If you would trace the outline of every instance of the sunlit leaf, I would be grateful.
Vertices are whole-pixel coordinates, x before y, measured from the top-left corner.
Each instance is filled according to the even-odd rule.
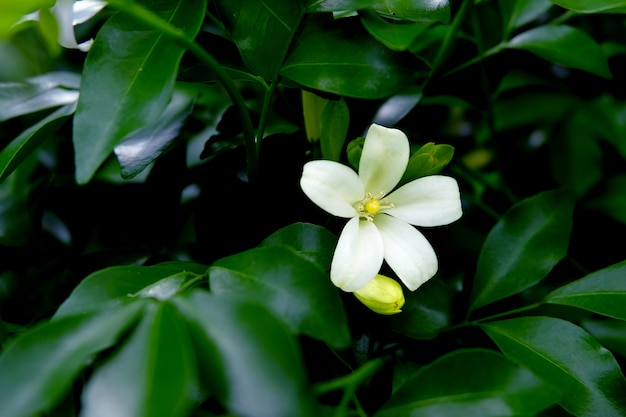
[[[526,369],[514,363],[498,352],[484,349],[467,349],[454,351],[437,359],[419,370],[406,381],[376,415],[376,417],[397,416],[430,417],[482,417],[533,416],[556,403],[559,398],[559,391]]]
[[[592,273],[582,278],[555,290],[548,294],[543,300],[548,303],[568,305],[577,307],[607,316],[623,320],[626,320],[626,278],[626,261],[624,261]]]
[[[480,254],[471,296],[471,310],[515,294],[541,281],[566,254],[569,242],[569,237],[572,226],[572,218],[574,201],[571,192],[566,190],[556,190],[543,192],[520,202],[511,208],[492,229],[487,237]]]
[[[575,416],[580,417],[613,416],[618,417],[626,414],[626,398],[623,394],[626,389],[626,381],[615,358],[590,335],[582,329],[568,321],[547,317],[523,317],[486,324],[480,326],[498,346],[506,356],[525,366],[538,376],[560,388],[563,394],[560,405]]]
[[[13,26],[22,16],[35,11],[41,8],[48,8],[53,6],[55,2],[54,0],[23,0],[18,2],[4,1],[0,3],[0,38],[6,38],[10,35]]]
[[[622,0],[550,0],[551,2],[560,6],[578,13],[626,13],[626,1]]]
[[[386,0],[375,2],[372,6],[373,9],[380,13],[391,17],[412,20],[422,22],[437,22],[448,23],[450,19],[450,4],[448,0]]]
[[[181,45],[163,36],[159,30],[148,28],[123,13],[118,13],[102,26],[88,54],[85,62],[77,111],[74,120],[73,140],[75,149],[76,179],[79,184],[87,183],[99,167],[121,141],[137,130],[156,122],[171,98],[173,85],[180,60],[185,50]],[[205,0],[184,1],[180,0],[164,5],[158,0],[146,0],[144,6],[191,37],[195,37],[204,16],[206,4]]]
[[[345,313],[336,288],[331,282],[326,272],[319,266],[286,246],[266,246],[247,251],[218,260],[210,268],[208,273],[211,291],[216,294],[242,297],[262,304],[285,322],[294,333],[303,333],[322,340],[335,347],[344,347],[350,342]]]

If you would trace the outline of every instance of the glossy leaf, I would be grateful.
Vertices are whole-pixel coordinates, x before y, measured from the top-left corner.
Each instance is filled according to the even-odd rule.
[[[549,0],[553,3],[577,13],[626,13],[626,1],[622,0]]]
[[[180,316],[173,305],[166,303],[155,303],[148,306],[141,322],[124,342],[91,376],[83,392],[82,399],[83,409],[80,416],[89,417],[110,416],[125,417],[188,416],[192,408],[198,401],[198,373],[191,339]]]
[[[295,223],[278,230],[261,242],[260,246],[288,245],[305,257],[321,266],[325,270],[330,269],[330,265],[337,241],[337,237],[324,228],[319,226],[308,223]]]
[[[590,318],[581,321],[581,326],[600,342],[604,346],[613,352],[618,354],[624,358],[626,358],[626,338],[623,336],[626,335],[626,322],[619,320],[603,318]]]
[[[16,339],[0,356],[0,416],[29,417],[48,411],[59,402],[70,389],[75,378],[93,359],[98,353],[114,345],[120,336],[132,325],[141,309],[141,302],[99,314],[67,317],[37,326]]]
[[[389,323],[391,329],[396,332],[410,337],[416,339],[432,339],[436,337],[442,329],[450,325],[452,318],[452,310],[453,292],[443,282],[436,280],[430,280],[419,288],[417,291],[405,293],[405,304],[401,313],[390,318]]]
[[[6,146],[0,153],[0,183],[6,179],[20,164],[51,136],[54,131],[73,114],[76,108],[76,103],[72,103],[58,109],[52,113],[28,128]]]
[[[421,87],[413,86],[409,86],[401,92],[389,98],[381,105],[379,107],[372,122],[383,126],[394,126],[408,114],[421,100],[423,96]]]
[[[557,389],[539,378],[525,368],[514,363],[498,352],[484,349],[468,349],[454,351],[421,368],[402,385],[376,415],[376,417],[408,416],[417,417],[486,417],[533,416],[556,403],[560,397]]]
[[[488,235],[480,253],[471,298],[471,310],[518,293],[542,280],[565,255],[567,251],[572,223],[573,207],[574,203],[572,193],[566,190],[556,190],[543,192],[520,202],[511,208],[492,229]]]
[[[172,262],[159,264],[152,266],[141,266],[135,265],[110,267],[94,272],[84,279],[72,292],[55,313],[55,318],[78,314],[82,314],[99,309],[112,309],[141,297],[163,299],[169,298],[176,294],[188,281],[202,275],[207,269],[202,265],[192,263]]]
[[[509,48],[527,50],[540,57],[561,66],[583,70],[605,78],[612,77],[607,61],[599,45],[585,32],[577,28],[566,25],[547,25],[534,28],[520,34],[511,39],[506,45]]]
[[[76,179],[79,184],[87,183],[99,167],[121,141],[137,130],[156,122],[171,98],[173,85],[180,60],[185,50],[181,45],[166,38],[158,31],[146,27],[122,13],[118,13],[102,26],[86,58],[81,85],[81,93],[74,121],[73,139],[75,151]],[[206,4],[205,0],[174,1],[165,5],[156,0],[146,0],[144,6],[155,11],[157,15],[193,38],[197,33],[204,16]]]
[[[582,278],[555,290],[548,294],[543,300],[548,303],[567,305],[573,306],[618,319],[626,320],[626,279],[624,279],[626,272],[626,261],[624,261],[592,273]]]
[[[508,34],[515,29],[520,27],[536,19],[550,8],[553,4],[548,0],[500,0],[498,1],[501,12],[505,38],[508,38]]]
[[[454,148],[446,144],[434,144],[434,142],[427,142],[411,155],[406,170],[399,183],[400,185],[418,178],[439,173],[442,169],[446,167],[451,160],[454,154]]]
[[[417,22],[391,21],[386,20],[376,13],[371,11],[362,11],[359,15],[364,26],[370,34],[389,48],[393,50],[400,51],[407,50],[415,39],[430,27],[430,23]]]
[[[373,7],[380,0],[324,0],[320,1],[310,1],[307,7],[307,12],[336,12],[355,11]]]
[[[221,0],[216,2],[222,19],[230,31],[231,38],[236,43],[245,64],[254,73],[271,80],[275,78],[279,71],[304,14],[304,8],[301,0],[267,0],[263,1],[253,0]]]
[[[537,375],[562,390],[561,406],[577,417],[622,416],[626,413],[626,398],[623,394],[626,390],[626,381],[616,361],[609,351],[603,347],[590,335],[582,329],[568,321],[547,317],[524,317],[485,324],[480,326],[498,346],[505,355],[528,368]]]
[[[195,290],[187,299],[176,299],[177,304],[189,322],[197,352],[201,373],[218,401],[234,415],[264,417],[317,416],[309,394],[302,361],[297,343],[284,326],[275,316],[257,304],[231,298],[215,296],[201,290]]]
[[[173,143],[178,136],[183,123],[192,110],[194,102],[194,97],[181,90],[175,90],[171,100],[157,121],[133,133],[124,139],[122,143],[115,146],[114,151],[120,164],[122,177],[126,179],[135,177],[156,159],[173,146]]]
[[[244,298],[262,304],[287,324],[294,333],[303,333],[326,342],[335,347],[346,347],[350,341],[345,313],[336,288],[331,282],[326,272],[316,264],[286,246],[268,246],[250,250],[218,260],[210,268],[208,272],[211,291],[218,295],[226,295]]]
[[[448,0],[387,0],[375,2],[372,6],[373,9],[380,13],[390,17],[417,21],[422,22],[435,22],[448,23],[450,19],[450,5]]]
[[[308,19],[298,36],[294,47],[281,71],[281,75],[289,78],[299,84],[311,88],[348,97],[369,98],[380,98],[392,95],[411,82],[416,80],[416,76],[424,76],[428,70],[425,63],[407,53],[393,52],[377,41],[364,31],[358,22],[346,19],[321,25],[318,19]]]

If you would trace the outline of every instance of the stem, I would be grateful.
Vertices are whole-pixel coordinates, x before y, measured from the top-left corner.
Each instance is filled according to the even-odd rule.
[[[273,80],[270,85],[268,90],[266,87],[263,105],[260,117],[256,135],[258,139],[257,144],[257,155],[260,154],[260,144],[263,137],[268,114],[272,98],[275,92],[276,88],[278,84],[278,80]]]
[[[351,373],[347,375],[328,381],[319,383],[314,387],[314,390],[317,395],[321,395],[333,391],[343,389],[349,391],[354,392],[359,385],[364,381],[369,378],[381,369],[387,358],[377,358],[365,364]]]
[[[474,64],[488,57],[497,53],[506,48],[506,43],[501,43],[486,51],[481,55],[475,57],[463,63],[449,71],[442,76],[448,76],[453,74]]]
[[[489,316],[472,321],[470,324],[478,324],[483,322],[492,320],[507,316],[516,314],[537,308],[544,304],[542,302],[538,302],[532,304],[515,309],[499,313]]]
[[[251,118],[242,96],[234,83],[230,78],[222,66],[202,47],[180,29],[175,27],[143,7],[135,3],[129,3],[123,0],[110,0],[108,4],[123,12],[150,27],[159,31],[165,36],[185,46],[189,52],[193,54],[205,64],[211,68],[231,99],[237,110],[241,119],[243,126],[243,132],[247,153],[247,166],[249,179],[255,177],[258,169],[257,137],[255,135]]]

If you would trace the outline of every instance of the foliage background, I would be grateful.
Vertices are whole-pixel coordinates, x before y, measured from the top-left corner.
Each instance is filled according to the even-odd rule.
[[[89,53],[59,47],[51,1],[33,0],[1,4],[0,142],[0,415],[237,416],[626,416],[624,366],[626,354],[626,269],[623,240],[626,220],[626,58],[626,2],[618,0],[357,1],[143,0],[135,3],[117,0],[74,29],[79,40],[95,38]],[[303,163],[320,157],[357,165],[360,138],[372,122],[404,130],[416,151],[429,142],[454,146],[454,157],[415,159],[413,176],[440,171],[459,180],[465,215],[451,226],[423,230],[439,255],[440,269],[436,277],[407,297],[402,314],[380,317],[331,285],[327,273],[342,220],[329,217],[304,197],[298,185]],[[39,10],[39,20],[16,23],[23,14]]]

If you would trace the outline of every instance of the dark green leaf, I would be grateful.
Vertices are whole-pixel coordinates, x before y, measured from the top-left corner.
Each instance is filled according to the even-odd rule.
[[[92,273],[80,283],[58,309],[54,317],[56,318],[89,312],[100,309],[112,309],[140,297],[147,297],[161,299],[166,299],[176,294],[190,279],[196,279],[204,274],[207,268],[202,265],[191,263],[173,262],[147,266],[134,265],[109,267]]]
[[[424,76],[428,70],[424,63],[410,54],[391,51],[364,31],[359,22],[352,19],[343,19],[322,25],[315,19],[308,19],[298,36],[295,46],[282,69],[281,74],[306,87],[349,97],[368,98],[378,98],[387,97],[397,92],[420,76]]]
[[[518,293],[542,280],[550,271],[566,254],[569,242],[569,237],[572,226],[572,218],[574,202],[571,192],[566,190],[556,190],[543,192],[520,202],[511,208],[493,228],[488,235],[480,253],[471,298],[471,310]]]
[[[337,242],[337,237],[324,228],[319,226],[307,223],[296,223],[285,227],[275,232],[262,241],[261,246],[288,245],[310,260],[318,264],[325,270],[330,269],[330,265]]]
[[[622,0],[551,0],[551,2],[560,6],[578,13],[626,13],[626,1]]]
[[[626,322],[620,320],[601,318],[597,319],[584,319],[581,323],[582,327],[586,330],[604,346],[626,359]]]
[[[626,261],[624,261],[592,273],[582,278],[553,291],[545,297],[544,301],[548,303],[568,305],[577,307],[607,316],[623,320],[626,320]]]
[[[60,401],[70,388],[74,379],[93,359],[94,355],[114,344],[125,330],[133,324],[143,304],[134,304],[99,314],[67,317],[37,326],[15,340],[0,356],[0,415],[15,417],[30,417],[49,410]]]
[[[572,108],[579,103],[572,95],[549,93],[540,93],[530,92],[504,100],[498,100],[494,106],[494,120],[496,131],[502,131],[522,127],[527,127],[536,125],[551,124],[565,115],[569,115]]]
[[[288,50],[297,31],[304,13],[304,9],[301,0],[266,0],[262,1],[254,0],[221,0],[216,2],[222,19],[230,30],[232,39],[236,43],[245,64],[253,72],[271,80],[275,79],[287,54]]]
[[[402,313],[390,317],[390,328],[396,332],[417,339],[432,339],[436,337],[442,329],[446,327],[451,323],[452,315],[452,308],[453,292],[443,282],[436,280],[430,280],[415,291],[405,293],[405,304],[402,309]]]
[[[364,26],[372,36],[381,42],[390,49],[398,51],[407,50],[412,43],[416,38],[430,27],[430,23],[416,22],[410,22],[394,20],[386,20],[376,13],[371,11],[362,11],[359,15]]]
[[[144,26],[123,13],[118,13],[102,26],[86,58],[77,111],[74,120],[73,136],[76,166],[76,179],[79,184],[87,183],[102,163],[122,140],[135,131],[157,121],[172,96],[172,88],[180,60],[185,50],[181,45],[163,36],[162,32]],[[191,38],[196,36],[205,13],[206,0],[176,1],[166,4],[156,0],[146,0],[144,6],[166,21],[183,31]]]
[[[420,22],[437,22],[448,23],[450,19],[450,5],[448,0],[382,0],[375,2],[372,6],[373,9],[380,13],[391,17],[412,20]]]
[[[134,330],[130,336],[102,365],[97,368],[84,389],[82,398],[83,408],[81,415],[87,417],[105,416],[128,417],[149,417],[160,416],[183,417],[188,416],[192,407],[198,400],[198,372],[191,340],[181,318],[174,307],[168,303],[155,303],[149,305],[141,322]]]
[[[603,347],[590,335],[579,327],[567,321],[548,317],[524,317],[480,325],[483,329],[508,357],[523,365],[540,377],[558,387],[562,390],[561,406],[577,417],[615,416],[620,417],[626,415],[626,382],[616,361],[609,351]]]
[[[208,273],[211,291],[216,294],[240,297],[262,304],[287,324],[294,333],[303,333],[326,342],[332,346],[341,348],[349,345],[349,335],[345,313],[336,288],[331,282],[326,272],[316,264],[287,246],[268,246],[254,249],[218,260],[210,268]]]
[[[348,130],[350,119],[349,109],[344,99],[328,101],[322,110],[321,121],[320,144],[323,158],[328,160],[339,161]]]
[[[531,29],[516,36],[505,45],[510,48],[527,50],[540,57],[556,64],[589,72],[605,78],[612,77],[607,61],[599,45],[585,32],[575,27],[564,25],[545,25]]]
[[[510,361],[498,352],[482,349],[456,350],[441,357],[419,370],[405,382],[376,415],[378,417],[410,416],[415,417],[482,417],[533,416],[556,403],[560,397],[557,389],[540,379],[528,370]]]
[[[176,298],[177,304],[188,320],[197,352],[201,373],[218,401],[235,415],[261,417],[317,416],[306,383],[306,377],[297,343],[280,321],[261,306],[241,300],[215,296],[201,290],[196,290],[186,299]]]
[[[380,0],[320,0],[318,1],[310,1],[307,7],[307,12],[337,12],[356,11],[371,7]]]
[[[601,191],[598,196],[594,197],[584,204],[587,207],[601,212],[623,223],[626,223],[626,175],[622,174],[618,174],[605,180]]]
[[[6,179],[19,165],[19,164],[44,142],[76,109],[76,103],[72,103],[58,109],[43,119],[27,129],[7,145],[0,153],[0,183]]]
[[[515,29],[520,27],[536,19],[550,8],[553,4],[548,0],[498,0],[504,27],[504,38],[507,39],[509,34]]]

